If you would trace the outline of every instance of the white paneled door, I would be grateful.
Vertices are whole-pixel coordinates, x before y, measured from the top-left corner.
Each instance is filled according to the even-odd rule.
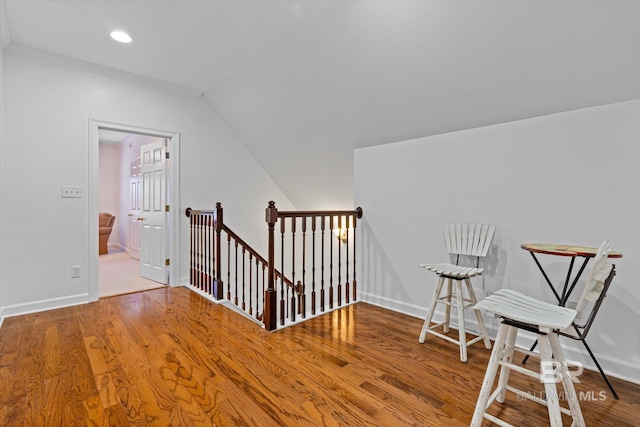
[[[129,228],[127,234],[127,247],[130,256],[135,259],[140,259],[140,255],[141,213],[141,191],[140,158],[138,157],[131,163],[130,184],[130,211],[128,215],[128,222]]]
[[[164,284],[168,282],[167,276],[166,247],[167,238],[166,229],[166,195],[165,180],[166,170],[165,165],[166,139],[141,146],[141,181],[142,185],[141,192],[141,231],[140,248],[141,276]]]

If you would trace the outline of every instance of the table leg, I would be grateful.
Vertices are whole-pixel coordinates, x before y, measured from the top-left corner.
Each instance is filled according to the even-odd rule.
[[[608,386],[616,400],[620,400],[612,385],[594,355],[587,343],[583,338],[582,341],[584,345],[600,373],[602,377]]]
[[[559,303],[562,303],[562,299],[558,294],[554,287],[540,263],[537,258],[533,252],[529,252],[533,258],[536,264],[541,272],[549,287],[551,289]],[[537,347],[538,341],[536,340],[529,350],[531,352]],[[527,355],[523,358],[522,362],[524,365],[528,361],[529,355]],[[573,257],[572,260],[573,262]]]
[[[572,257],[570,263],[570,264],[565,281],[562,292],[562,297],[560,301],[561,305],[565,305],[561,303],[566,300],[568,297],[567,290],[571,275],[575,259],[575,257]]]
[[[536,340],[529,350],[531,353],[537,347],[538,341]],[[527,360],[528,362],[529,355],[527,355],[523,358],[522,363],[522,364],[526,364]]]
[[[529,252],[532,256],[535,262],[553,293],[558,301],[559,305],[564,306],[567,301],[569,296],[575,287],[587,264],[589,259],[587,256],[571,285],[567,292],[568,283],[569,283],[574,263],[576,257],[572,257],[565,281],[561,298],[558,294],[550,280],[537,258],[533,252]],[[529,350],[531,352],[535,349],[538,343],[536,340]],[[522,364],[524,364],[528,361],[529,355],[528,355],[523,358]]]
[[[589,257],[585,257],[581,267],[576,276],[572,284],[567,293],[563,296],[563,300],[561,303],[562,306],[565,306],[569,296],[570,296],[573,291],[587,264],[590,258]]]
[[[561,298],[558,294],[550,280],[533,252],[529,252],[533,258],[538,267],[550,288],[554,294],[559,303],[563,301],[562,300]]]

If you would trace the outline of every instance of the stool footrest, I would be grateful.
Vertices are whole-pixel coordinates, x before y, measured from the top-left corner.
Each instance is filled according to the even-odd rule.
[[[515,364],[502,361],[498,361],[499,365],[518,372],[522,374],[536,379],[540,381],[541,377],[540,373],[534,371]]]
[[[513,425],[506,422],[494,416],[487,413],[484,413],[484,418],[492,422],[497,425],[501,426],[502,427],[514,427]]]
[[[444,322],[441,322],[430,327],[426,332],[435,336],[439,337],[455,344],[460,345],[460,341],[436,331],[432,330],[432,329],[443,325]],[[466,341],[467,346],[475,343],[485,338],[476,332],[467,330],[465,332],[476,336],[468,341]]]
[[[539,397],[533,395],[529,392],[519,389],[509,385],[507,385],[505,389],[514,393],[523,398],[528,399],[540,404],[548,407],[547,401]],[[569,409],[560,406],[560,412],[566,415],[572,416]]]
[[[454,301],[449,301],[447,296],[439,297],[436,301],[437,303],[447,305],[447,306],[458,307],[457,301],[457,297],[453,296],[450,298]],[[467,309],[476,305],[476,302],[471,300],[467,298],[463,298],[463,303],[469,303],[463,306],[464,309]]]
[[[465,310],[472,308],[477,304],[477,299],[473,287],[469,278],[459,278],[445,277],[441,275],[439,280],[418,340],[420,343],[424,343],[428,333],[444,339],[459,346],[460,348],[460,359],[463,363],[467,361],[467,346],[482,340],[486,349],[490,349],[491,345],[481,313],[479,310],[474,309],[474,314],[478,323],[479,333],[471,332],[476,337],[468,341],[466,339]],[[451,322],[451,314],[454,309],[458,312],[458,339],[454,339],[444,334],[448,334]],[[438,304],[442,304],[445,306],[444,315],[444,322],[432,326],[431,323],[435,310]],[[432,330],[438,326],[442,326],[443,334]]]

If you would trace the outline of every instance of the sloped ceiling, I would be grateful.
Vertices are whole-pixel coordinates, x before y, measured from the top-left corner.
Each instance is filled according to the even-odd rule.
[[[353,204],[353,149],[587,107],[640,98],[640,2],[632,1],[266,1],[5,1],[9,31],[2,31],[4,45],[9,36],[13,44],[28,46],[173,84],[204,94],[294,204],[301,209],[348,207]],[[126,29],[135,39],[129,46],[116,45],[104,36],[114,28]],[[424,159],[425,168],[443,159]]]
[[[317,204],[348,204],[352,193],[352,149],[510,121],[640,97],[640,2],[512,1],[482,2],[362,2],[353,2],[307,27],[205,94],[230,123],[294,204],[307,207]],[[451,173],[455,173],[455,159],[424,159],[425,169],[446,162],[451,164]]]

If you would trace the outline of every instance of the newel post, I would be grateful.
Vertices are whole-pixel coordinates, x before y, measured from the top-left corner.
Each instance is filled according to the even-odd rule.
[[[361,219],[363,215],[363,211],[361,207],[356,207],[356,214],[353,220],[353,274],[352,293],[353,301],[356,301],[357,297],[357,291],[356,270],[357,272],[356,263],[357,258],[356,255],[357,246],[356,243],[356,234],[357,236],[356,229],[358,219]]]
[[[266,210],[266,221],[268,224],[268,279],[264,297],[264,313],[263,320],[266,330],[271,331],[276,329],[276,324],[277,312],[276,308],[277,302],[277,296],[275,286],[275,245],[274,228],[278,218],[278,212],[274,202],[270,201]]]
[[[215,277],[213,287],[213,295],[216,300],[220,300],[223,299],[223,291],[224,285],[221,276],[221,232],[223,228],[223,209],[220,202],[217,202],[215,209]]]

